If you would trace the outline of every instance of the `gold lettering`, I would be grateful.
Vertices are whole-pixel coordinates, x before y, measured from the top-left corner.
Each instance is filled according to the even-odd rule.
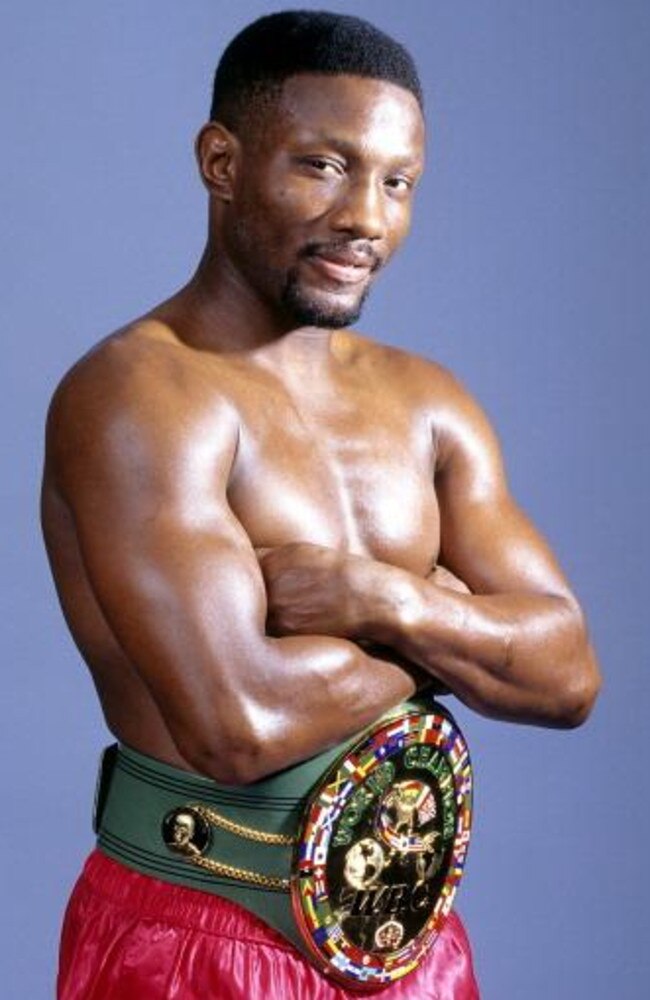
[[[389,886],[383,886],[370,890],[355,890],[344,887],[339,894],[339,905],[345,909],[349,909],[349,916],[375,916],[394,915],[407,909],[410,905],[412,909],[421,909],[426,903],[419,900],[414,904],[412,898],[413,894],[406,883]]]
[[[385,761],[379,765],[366,781],[353,792],[341,816],[337,830],[332,841],[334,847],[344,846],[350,843],[352,839],[352,830],[360,821],[369,805],[392,784],[395,774],[395,766],[389,761]]]
[[[404,756],[404,764],[408,769],[420,768],[429,772],[442,783],[451,780],[451,768],[445,756],[439,751],[425,745],[415,745],[408,748]]]
[[[383,761],[369,777],[365,784],[373,796],[383,793],[389,785],[393,782],[395,775],[395,768],[391,761]]]
[[[351,843],[353,832],[350,828],[344,826],[341,821],[333,838],[332,843],[334,847],[345,846]]]
[[[426,884],[418,884],[412,892],[410,904],[411,910],[415,912],[431,905],[432,900],[429,888]]]

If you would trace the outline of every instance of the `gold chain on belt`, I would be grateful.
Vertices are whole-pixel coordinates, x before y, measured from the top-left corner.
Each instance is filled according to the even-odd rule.
[[[207,807],[202,805],[195,805],[191,807],[213,825],[233,834],[249,840],[269,845],[292,846],[295,842],[295,838],[289,835],[272,833],[243,825],[235,822]]]
[[[295,838],[289,835],[272,833],[244,825],[229,819],[212,809],[201,804],[193,804],[174,811],[171,815],[172,829],[172,840],[166,839],[167,846],[181,854],[195,866],[214,874],[261,887],[273,891],[290,892],[290,879],[267,875],[252,870],[235,866],[204,856],[207,844],[198,844],[193,834],[187,835],[187,829],[181,829],[179,837],[174,835],[175,825],[191,818],[192,823],[204,823],[224,830],[236,836],[266,845],[293,846]]]
[[[215,860],[192,854],[185,855],[191,863],[214,874],[255,885],[274,891],[289,893],[290,889],[290,880],[275,876],[271,876],[219,862]]]

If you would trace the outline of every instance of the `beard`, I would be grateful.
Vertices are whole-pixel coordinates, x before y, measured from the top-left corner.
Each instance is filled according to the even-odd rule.
[[[366,286],[354,302],[340,303],[325,301],[315,293],[311,293],[301,286],[297,269],[292,269],[288,274],[281,295],[282,306],[299,326],[310,326],[333,329],[340,329],[355,323],[359,318],[371,287]]]
[[[347,296],[343,299],[334,293],[306,287],[300,272],[300,264],[295,264],[283,272],[268,263],[281,255],[282,248],[264,241],[246,219],[240,216],[233,223],[232,238],[228,240],[228,249],[238,269],[247,282],[271,307],[276,315],[296,326],[309,326],[333,329],[340,329],[355,323],[359,318],[370,290],[369,282],[352,299]],[[307,258],[324,246],[322,242],[311,242],[299,252],[299,258]],[[367,250],[372,257],[372,275],[381,267],[381,261],[375,253]],[[327,246],[340,246],[332,241]]]

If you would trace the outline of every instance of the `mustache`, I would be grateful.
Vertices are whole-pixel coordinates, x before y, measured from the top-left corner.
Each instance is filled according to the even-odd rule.
[[[359,239],[353,240],[340,240],[321,242],[313,241],[305,245],[300,252],[299,256],[308,258],[315,256],[333,257],[362,266],[368,266],[371,272],[378,270],[384,262],[383,258],[376,250],[371,241]]]

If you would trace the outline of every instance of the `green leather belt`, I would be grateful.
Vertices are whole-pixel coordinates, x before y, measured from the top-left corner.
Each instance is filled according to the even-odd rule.
[[[211,779],[173,767],[120,744],[106,749],[101,760],[95,808],[95,825],[98,846],[104,854],[135,870],[166,881],[226,897],[257,914],[304,952],[306,947],[292,916],[289,888],[293,843],[309,791],[341,752],[340,746],[262,781],[243,787],[221,785]]]
[[[283,935],[329,977],[361,991],[389,984],[414,970],[433,945],[450,912],[464,868],[471,828],[472,771],[468,748],[452,714],[427,696],[402,704],[347,743],[245,788],[228,786],[163,763],[124,746],[108,747],[101,765],[95,809],[98,847],[108,856],[144,874],[230,899],[250,910]]]

